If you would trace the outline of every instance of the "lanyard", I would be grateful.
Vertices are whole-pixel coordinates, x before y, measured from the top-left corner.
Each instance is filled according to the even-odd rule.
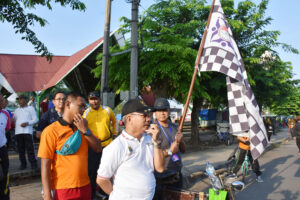
[[[170,146],[172,143],[172,131],[171,126],[168,122],[169,129],[170,127],[170,133],[171,137],[169,140],[169,138],[165,131],[159,122],[157,120],[157,122],[164,134],[169,143]]]

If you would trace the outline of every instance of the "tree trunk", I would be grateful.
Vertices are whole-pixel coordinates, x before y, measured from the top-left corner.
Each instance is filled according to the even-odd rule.
[[[192,128],[191,143],[194,144],[198,144],[199,142],[199,118],[198,120],[200,110],[202,105],[202,99],[199,98],[195,98],[193,101],[193,106],[191,116]]]

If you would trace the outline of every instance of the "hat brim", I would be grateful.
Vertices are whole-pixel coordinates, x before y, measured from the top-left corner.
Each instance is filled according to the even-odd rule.
[[[146,107],[140,110],[135,111],[141,113],[145,114],[153,112],[154,112],[157,110],[153,107]]]
[[[151,113],[156,111],[156,109],[152,107],[145,107],[139,110],[137,110],[133,112],[124,112],[122,113],[122,117],[135,112],[145,114]]]
[[[171,107],[163,106],[161,107],[154,107],[155,111],[160,110],[169,110],[170,108]]]
[[[95,96],[93,95],[88,97],[89,99],[94,98],[100,99],[100,97],[99,96]]]

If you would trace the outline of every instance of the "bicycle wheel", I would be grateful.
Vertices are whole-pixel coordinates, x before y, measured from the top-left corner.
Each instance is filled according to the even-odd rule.
[[[246,154],[244,162],[243,162],[241,170],[242,170],[242,181],[245,182],[245,177],[247,176],[249,167],[249,157],[247,155],[248,151],[247,150]]]

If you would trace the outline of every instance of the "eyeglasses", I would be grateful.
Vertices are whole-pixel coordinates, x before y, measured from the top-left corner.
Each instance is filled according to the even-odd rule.
[[[60,101],[64,101],[66,99],[64,98],[57,98],[59,99],[55,99],[53,100]]]
[[[147,113],[142,114],[144,113],[133,113],[130,115],[136,115],[141,116],[145,118],[151,115]]]

